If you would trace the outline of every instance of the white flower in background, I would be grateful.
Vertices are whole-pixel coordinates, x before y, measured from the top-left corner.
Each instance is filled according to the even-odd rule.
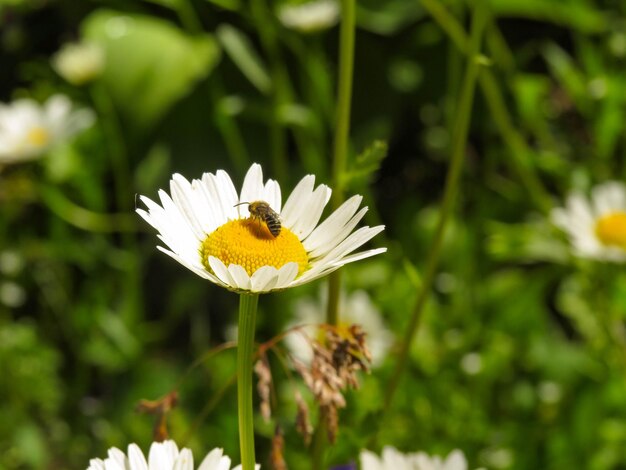
[[[307,33],[327,29],[335,25],[339,21],[340,9],[337,0],[312,0],[304,3],[296,4],[285,4],[280,7],[278,11],[278,18],[285,27]]]
[[[90,460],[90,464],[87,470],[194,470],[194,462],[192,452],[186,448],[180,450],[173,441],[169,440],[161,443],[156,442],[152,443],[147,460],[137,444],[129,444],[127,454],[117,448],[109,449],[107,458],[103,460],[98,458]],[[223,449],[216,448],[207,455],[198,468],[198,470],[231,470],[231,459],[223,454]],[[239,465],[232,470],[240,470],[242,465]],[[257,470],[261,467],[257,465]]]
[[[261,165],[253,164],[247,173],[239,195],[228,174],[220,169],[215,174],[205,173],[201,178],[190,182],[177,173],[170,182],[171,196],[161,189],[159,195],[162,206],[143,196],[141,198],[149,210],[136,210],[140,215],[159,232],[159,237],[168,248],[158,248],[198,275],[216,284],[233,291],[262,293],[294,287],[314,280],[326,275],[346,264],[384,252],[386,247],[350,254],[383,230],[385,226],[365,227],[352,231],[367,211],[367,206],[358,210],[362,197],[357,195],[349,199],[322,223],[318,223],[331,194],[331,189],[324,185],[314,188],[315,176],[307,175],[297,185],[283,206],[280,186],[275,180],[268,180],[264,185]],[[250,216],[248,205],[237,203],[265,201],[280,218],[282,227],[276,236],[271,234],[266,223]]]
[[[372,366],[376,367],[382,363],[393,341],[393,335],[385,326],[381,313],[371,300],[368,294],[361,289],[348,295],[342,294],[340,301],[340,327],[348,327],[352,324],[359,324],[367,335],[365,340],[372,355]],[[310,343],[302,333],[313,339],[317,339],[318,329],[315,325],[325,322],[326,291],[323,290],[319,300],[305,299],[296,302],[294,320],[289,324],[288,328],[298,325],[309,325],[300,331],[294,331],[285,337],[286,343],[292,354],[299,360],[307,364],[312,360],[312,349]]]
[[[444,459],[436,456],[432,457],[423,452],[404,454],[393,447],[387,446],[383,449],[381,457],[369,451],[365,450],[361,451],[360,458],[360,466],[361,470],[467,470],[467,462],[463,453],[459,450],[454,450]]]
[[[568,196],[565,208],[554,209],[551,214],[551,220],[568,235],[574,254],[579,257],[605,261],[620,262],[626,261],[626,186],[620,182],[607,182],[592,188],[591,199],[576,191]]]
[[[13,163],[35,159],[39,157],[53,146],[71,137],[93,123],[94,115],[89,109],[74,109],[70,100],[61,94],[50,97],[43,106],[31,99],[19,99],[9,104],[0,104],[0,165]]]
[[[51,63],[56,72],[68,82],[76,86],[83,85],[92,81],[100,76],[103,70],[105,61],[104,52],[100,46],[94,43],[86,42],[80,42],[76,43],[66,43],[52,58]]]

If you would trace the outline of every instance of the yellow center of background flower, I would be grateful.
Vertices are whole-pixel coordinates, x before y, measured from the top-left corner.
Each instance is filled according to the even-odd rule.
[[[242,266],[250,276],[260,267],[268,265],[278,269],[290,262],[298,262],[299,269],[298,274],[302,274],[308,268],[308,255],[298,237],[289,230],[283,227],[277,237],[272,236],[265,223],[258,220],[249,218],[230,221],[218,228],[204,240],[200,249],[202,259],[206,269],[212,272],[208,262],[209,256],[213,256],[221,260],[227,267],[231,264],[236,264]]]
[[[626,212],[616,212],[599,218],[596,223],[595,230],[596,235],[604,245],[611,246],[616,246],[626,250]]]
[[[38,127],[34,127],[27,133],[26,140],[31,144],[39,147],[43,146],[47,144],[49,140],[49,134],[44,128]]]

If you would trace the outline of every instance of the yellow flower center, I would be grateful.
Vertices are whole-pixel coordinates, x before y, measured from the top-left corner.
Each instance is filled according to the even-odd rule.
[[[200,249],[201,256],[206,269],[212,272],[208,262],[209,256],[213,256],[221,260],[227,268],[230,264],[241,265],[250,276],[260,267],[268,265],[278,269],[290,262],[298,262],[299,270],[298,274],[302,274],[308,268],[308,255],[298,237],[284,226],[277,237],[272,236],[266,224],[256,219],[249,218],[230,221],[219,227],[204,240]]]
[[[598,219],[595,226],[595,231],[596,235],[604,245],[611,246],[616,246],[626,250],[626,212],[614,212]]]
[[[35,146],[40,147],[45,146],[49,141],[50,136],[47,130],[41,127],[35,127],[30,129],[26,136],[26,140],[31,144]]]

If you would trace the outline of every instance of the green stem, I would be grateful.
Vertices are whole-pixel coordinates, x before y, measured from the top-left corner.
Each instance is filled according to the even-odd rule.
[[[125,145],[123,135],[116,111],[107,92],[100,83],[94,83],[90,89],[92,99],[99,115],[102,129],[106,139],[106,143],[114,179],[114,185],[116,200],[116,204],[119,210],[123,211],[132,209],[133,197],[131,179],[131,174]]]
[[[524,138],[516,128],[507,107],[498,83],[491,70],[485,69],[479,79],[482,90],[494,121],[505,143],[511,150],[511,164],[536,206],[544,212],[548,212],[552,206],[551,199],[538,176],[533,170],[533,165],[529,158],[531,154],[531,150]],[[421,4],[431,15],[452,41],[459,50],[466,54],[470,53],[468,48],[469,39],[460,24],[445,8],[438,0],[421,0]]]
[[[238,417],[242,470],[254,470],[255,466],[254,431],[253,426],[253,386],[252,382],[254,337],[256,316],[258,301],[258,294],[240,294],[238,337],[237,366],[238,400]]]
[[[226,94],[222,84],[221,78],[215,74],[210,86],[210,97],[214,111],[215,123],[225,143],[228,152],[234,163],[236,168],[240,174],[245,174],[250,165],[250,158],[245,144],[245,140],[235,117],[233,117],[225,107],[224,100]]]
[[[337,118],[333,160],[333,193],[332,204],[335,209],[340,206],[344,198],[344,180],[343,175],[346,169],[347,161],[353,76],[355,40],[355,0],[342,0],[342,15],[340,35],[339,76],[337,104]],[[329,276],[329,292],[327,310],[327,324],[336,325],[338,321],[338,308],[340,285],[340,275],[338,271]]]
[[[344,200],[344,175],[347,164],[350,121],[354,60],[355,38],[355,0],[342,0],[340,40],[339,68],[336,125],[333,159],[333,207],[338,208]]]
[[[128,157],[128,153],[121,124],[113,102],[108,92],[102,84],[96,82],[91,87],[90,91],[101,122],[103,133],[107,142],[110,161],[113,174],[117,209],[123,213],[131,213],[133,206],[133,185],[131,169]],[[126,320],[130,322],[140,317],[142,309],[141,296],[141,271],[140,262],[137,256],[129,256],[126,272],[127,281],[125,286],[128,305],[126,309]],[[121,237],[122,245],[129,254],[138,254],[137,241],[136,235],[126,230]]]
[[[287,157],[287,136],[285,128],[281,121],[280,115],[281,109],[285,103],[289,101],[290,83],[284,60],[282,60],[280,47],[276,36],[276,32],[274,27],[275,19],[265,0],[257,0],[250,3],[252,17],[256,19],[260,38],[263,47],[270,60],[270,72],[272,79],[271,97],[272,101],[272,110],[269,133],[272,163],[277,181],[286,181],[289,175]]]
[[[184,28],[188,31],[194,34],[200,33],[204,30],[201,22],[190,0],[185,0],[183,1],[175,2],[175,6],[176,12]]]
[[[334,145],[332,174],[333,184],[333,190],[332,205],[334,209],[338,208],[344,200],[344,175],[347,164],[353,77],[355,41],[356,13],[356,0],[342,0],[340,35],[339,68],[336,123],[336,131]],[[338,310],[341,284],[341,274],[337,271],[329,275],[329,291],[326,318],[327,324],[336,325],[340,319]],[[322,470],[324,466],[324,457],[326,445],[326,429],[323,411],[321,411],[312,447],[312,469],[317,470]]]
[[[453,210],[455,199],[457,194],[465,151],[475,89],[480,67],[478,57],[483,32],[487,16],[483,2],[479,2],[473,15],[471,36],[469,46],[469,52],[459,103],[453,141],[451,161],[446,180],[441,209],[432,244],[427,260],[422,287],[418,295],[398,356],[398,360],[385,396],[384,413],[389,409],[403,373],[405,369],[410,347],[418,327],[422,312],[430,293],[438,265],[446,229],[448,221]]]

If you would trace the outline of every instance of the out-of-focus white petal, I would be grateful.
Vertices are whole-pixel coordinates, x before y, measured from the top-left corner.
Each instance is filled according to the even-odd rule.
[[[626,262],[626,238],[620,242],[618,242],[624,232],[620,225],[626,222],[626,185],[620,182],[610,181],[592,188],[590,198],[577,191],[569,195],[565,207],[553,209],[550,214],[550,219],[552,223],[567,234],[571,245],[573,255],[583,258],[623,263]],[[609,230],[608,236],[597,228],[601,226],[606,229],[606,223],[615,228]],[[611,217],[616,217],[612,221]]]

